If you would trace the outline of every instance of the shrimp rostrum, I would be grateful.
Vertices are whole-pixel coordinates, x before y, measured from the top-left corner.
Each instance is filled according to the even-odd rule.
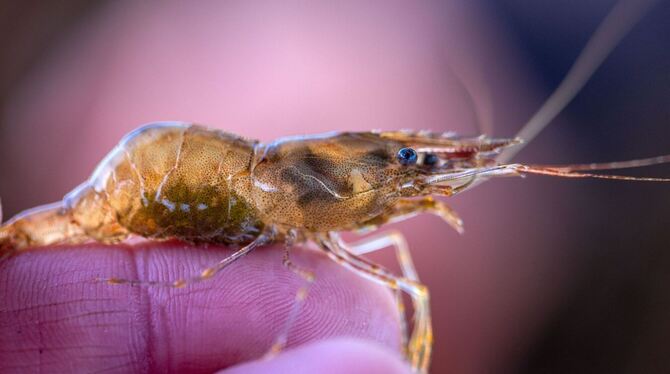
[[[409,361],[417,369],[426,370],[429,363],[432,338],[428,292],[419,282],[403,238],[397,232],[349,246],[337,234],[342,231],[373,228],[420,213],[432,213],[441,217],[458,231],[462,230],[461,221],[449,207],[434,196],[451,196],[491,177],[538,173],[569,176],[591,176],[565,169],[497,163],[496,156],[500,150],[518,143],[518,139],[466,138],[424,131],[347,132],[285,138],[265,144],[221,131],[184,123],[158,123],[145,126],[127,135],[100,164],[90,178],[58,203],[36,208],[19,214],[0,228],[0,247],[5,257],[31,247],[58,244],[75,244],[93,240],[104,243],[116,243],[132,235],[153,239],[178,239],[190,242],[220,243],[239,247],[235,253],[190,279],[180,279],[168,284],[177,287],[208,278],[260,245],[275,242],[291,244],[312,241],[332,259],[359,274],[379,282],[398,292],[407,292],[413,301],[415,322],[406,349]],[[361,254],[390,245],[396,248],[404,275],[398,276],[363,258]],[[108,283],[159,283],[107,278]],[[309,279],[309,275],[285,261],[288,267]]]

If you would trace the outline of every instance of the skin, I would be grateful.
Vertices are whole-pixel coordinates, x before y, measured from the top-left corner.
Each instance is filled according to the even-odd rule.
[[[102,274],[113,274],[130,278],[164,280],[196,272],[200,266],[217,260],[231,251],[221,247],[193,247],[177,242],[109,246],[93,245],[30,250],[1,264],[0,294],[3,301],[0,311],[0,372],[62,372],[74,369],[86,372],[101,370],[109,372],[181,372],[204,373],[247,363],[231,372],[257,372],[295,368],[304,372],[380,372],[407,373],[409,369],[399,354],[399,327],[393,299],[386,289],[361,278],[311,250],[293,250],[292,261],[315,270],[319,277],[289,334],[289,347],[301,346],[297,351],[287,350],[272,360],[258,360],[267,352],[290,310],[296,290],[302,285],[302,280],[287,271],[281,264],[282,251],[275,247],[262,248],[226,269],[214,281],[201,283],[182,289],[112,286],[92,280]]]

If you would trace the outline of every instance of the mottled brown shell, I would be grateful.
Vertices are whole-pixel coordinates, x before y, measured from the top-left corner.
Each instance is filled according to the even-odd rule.
[[[146,237],[176,237],[189,240],[234,243],[247,242],[258,236],[263,226],[253,204],[249,204],[249,169],[255,143],[222,131],[206,129],[198,126],[170,124],[146,127],[127,136],[101,165],[91,180],[94,188],[107,196],[108,203],[118,218],[119,224],[131,232]]]
[[[361,133],[339,133],[319,136],[280,140],[267,146],[252,170],[253,200],[267,221],[281,226],[302,228],[314,232],[349,229],[360,227],[362,223],[382,213],[384,208],[397,198],[395,177],[399,173],[393,168],[395,152],[401,145]]]

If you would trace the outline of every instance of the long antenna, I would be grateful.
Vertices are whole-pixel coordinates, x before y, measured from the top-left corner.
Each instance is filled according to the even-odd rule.
[[[562,165],[532,165],[533,167],[547,169],[570,172],[581,171],[610,170],[641,167],[667,163],[670,163],[670,155],[663,155],[647,158],[623,161],[599,163],[576,164]]]
[[[670,182],[670,178],[644,177],[638,177],[622,175],[597,174],[591,173],[576,172],[539,167],[531,165],[512,164],[506,166],[511,169],[523,174],[527,173],[568,178],[590,178],[616,180],[635,181],[650,182]]]
[[[643,16],[646,12],[657,0],[621,0],[610,11],[589,40],[562,81],[556,89],[540,108],[522,128],[517,136],[524,140],[524,144],[504,150],[498,158],[500,163],[508,162],[546,127],[565,107],[579,92],[606,58],[630,30]]]

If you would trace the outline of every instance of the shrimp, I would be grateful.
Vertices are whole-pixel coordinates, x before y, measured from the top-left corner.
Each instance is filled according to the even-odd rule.
[[[190,278],[167,283],[110,278],[101,278],[111,284],[144,284],[180,287],[212,277],[232,263],[259,247],[273,242],[286,244],[285,265],[308,282],[314,281],[314,274],[291,263],[287,248],[298,243],[313,243],[331,259],[358,274],[409,295],[412,301],[415,321],[412,332],[404,347],[409,362],[416,371],[425,372],[429,367],[432,345],[432,331],[428,289],[419,280],[404,239],[397,232],[375,237],[356,244],[346,243],[338,234],[343,231],[373,229],[423,213],[438,215],[457,231],[462,233],[462,220],[444,201],[436,198],[454,196],[492,178],[535,174],[574,178],[593,178],[661,182],[670,182],[669,178],[648,178],[595,174],[590,171],[670,162],[670,156],[603,164],[548,166],[507,163],[508,159],[541,130],[579,90],[579,83],[597,67],[601,59],[595,58],[566,78],[568,84],[560,86],[555,95],[539,112],[516,138],[460,137],[453,134],[418,131],[335,132],[308,136],[286,137],[267,144],[191,123],[165,122],[146,125],[128,134],[102,161],[88,180],[72,191],[60,202],[29,210],[19,214],[0,227],[0,257],[8,257],[29,248],[57,244],[77,244],[93,240],[102,243],[118,243],[132,235],[154,240],[177,239],[194,243],[220,243],[238,248],[234,253]],[[402,270],[400,277],[365,258],[363,254],[388,246],[394,247]],[[281,350],[286,340],[284,333],[270,350]],[[307,296],[307,288],[301,288],[296,298],[298,304]],[[402,298],[397,297],[398,309],[403,314]],[[603,31],[609,41],[619,38]],[[611,14],[626,12],[618,6]]]
[[[575,177],[600,177],[639,180],[643,178],[576,173],[573,169],[497,163],[496,157],[501,150],[519,143],[520,139],[466,138],[424,131],[336,132],[310,136],[289,137],[266,144],[189,123],[167,122],[146,125],[127,135],[101,163],[89,179],[66,196],[62,202],[30,210],[16,216],[0,228],[0,241],[4,256],[32,247],[59,244],[75,244],[93,240],[104,243],[115,243],[134,235],[156,240],[173,238],[196,243],[219,243],[241,247],[235,253],[191,279],[180,279],[168,285],[179,287],[211,277],[231,263],[259,246],[272,242],[300,243],[308,241],[315,243],[332,259],[357,273],[409,294],[413,300],[416,322],[407,347],[408,358],[415,368],[426,371],[429,361],[432,336],[427,288],[419,283],[403,239],[395,235],[351,247],[338,236],[338,232],[359,229],[374,229],[386,223],[401,220],[419,213],[430,213],[440,216],[456,230],[462,232],[462,223],[454,211],[434,196],[454,196],[489,178],[533,173]],[[389,243],[396,246],[404,275],[399,277],[359,256],[375,247]],[[314,277],[292,265],[286,257],[287,266],[309,280]],[[108,283],[142,283],[132,280],[109,278]],[[670,179],[644,178],[643,180],[666,181]]]

